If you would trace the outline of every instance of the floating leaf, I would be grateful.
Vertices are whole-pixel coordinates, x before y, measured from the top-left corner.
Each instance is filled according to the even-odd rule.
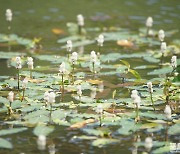
[[[0,136],[8,135],[17,133],[27,130],[27,128],[23,127],[19,127],[21,128],[12,128],[4,130],[0,130]]]
[[[13,148],[13,145],[8,141],[2,138],[0,138],[0,148],[4,148],[11,149]]]
[[[168,134],[171,135],[180,135],[180,123],[176,123],[178,124],[175,124],[168,129]]]
[[[37,136],[42,135],[47,136],[52,132],[54,131],[54,127],[50,126],[39,125],[35,127],[33,131],[33,133]]]
[[[92,142],[92,145],[97,147],[101,148],[110,144],[116,144],[120,142],[120,141],[116,139],[112,139],[108,138],[110,139],[105,138],[101,138],[99,139],[98,139]]]

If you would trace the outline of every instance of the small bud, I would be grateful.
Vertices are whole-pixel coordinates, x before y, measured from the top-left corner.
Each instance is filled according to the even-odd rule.
[[[164,41],[165,35],[164,30],[159,30],[158,35],[160,41]]]
[[[169,105],[166,105],[164,112],[166,117],[166,118],[170,120],[171,118],[171,109]]]
[[[65,64],[66,63],[62,62],[59,68],[59,72],[62,74],[65,74],[66,71]]]
[[[78,16],[77,14],[77,21],[79,26],[84,26],[84,19],[83,15],[79,14]]]
[[[17,69],[21,69],[22,67],[21,61],[21,57],[16,57],[16,67]]]
[[[27,60],[27,64],[29,69],[34,69],[33,62],[34,64],[33,59],[32,57],[28,57]]]
[[[153,146],[153,141],[151,137],[147,137],[145,140],[145,147],[147,151],[150,151]]]
[[[172,56],[171,61],[171,65],[174,70],[177,66],[177,56]]]
[[[80,98],[82,95],[81,85],[78,85],[77,88],[77,94]]]
[[[148,17],[146,21],[146,26],[150,28],[151,27],[153,26],[153,18],[152,17]]]
[[[7,9],[5,14],[7,22],[8,21],[12,21],[12,16],[13,14],[11,9]]]
[[[72,41],[70,40],[68,40],[66,46],[67,51],[70,52],[72,51]]]
[[[14,100],[14,93],[12,91],[8,93],[8,97],[7,97],[10,103],[11,101],[11,104]]]
[[[38,149],[41,150],[45,150],[46,148],[46,136],[42,135],[39,135],[37,141]]]
[[[22,88],[25,89],[26,89],[28,83],[28,79],[26,78],[25,77],[22,83]]]
[[[161,52],[164,53],[166,51],[167,47],[166,42],[162,42],[161,45]]]
[[[104,41],[104,37],[101,33],[101,36],[100,34],[97,40],[98,44],[98,46],[103,46]]]
[[[148,82],[147,84],[149,92],[152,93],[153,93],[153,91],[152,82]]]

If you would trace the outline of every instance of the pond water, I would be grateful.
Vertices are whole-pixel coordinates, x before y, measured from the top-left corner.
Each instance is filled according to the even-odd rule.
[[[179,76],[170,76],[175,86],[170,88],[174,90],[174,95],[169,102],[176,103],[176,109],[172,112],[173,116],[172,121],[167,122],[164,113],[166,98],[163,93],[165,77],[169,72],[172,75],[170,67],[170,63],[172,55],[176,55],[179,63],[179,51],[180,43],[178,30],[180,25],[180,2],[177,0],[172,1],[166,0],[74,0],[61,0],[57,1],[33,0],[0,0],[0,34],[17,34],[18,36],[32,40],[35,38],[41,38],[38,49],[32,51],[27,44],[10,45],[6,42],[1,41],[0,36],[0,80],[1,89],[0,96],[0,137],[11,143],[14,146],[9,148],[1,148],[0,142],[0,153],[4,154],[9,153],[20,154],[43,153],[57,153],[88,154],[101,153],[105,154],[134,153],[141,153],[146,150],[144,147],[144,141],[146,137],[151,137],[154,142],[151,152],[156,153],[170,153],[170,143],[177,143],[180,141],[179,102]],[[57,76],[59,66],[64,59],[68,64],[67,53],[65,46],[67,42],[62,39],[69,36],[73,38],[69,32],[67,27],[67,23],[76,23],[76,16],[81,13],[85,19],[85,26],[86,32],[85,37],[80,38],[82,45],[79,45],[77,39],[72,42],[77,46],[72,49],[78,52],[80,58],[78,63],[75,67],[75,85],[70,84],[65,76],[65,91],[59,90],[61,82],[61,78]],[[35,79],[30,81],[25,92],[25,98],[22,102],[18,101],[19,96],[16,85],[17,73],[13,57],[21,56],[24,62],[28,56],[34,57],[34,64],[35,68],[32,73]],[[98,52],[100,50],[101,71],[94,75],[89,69],[89,56],[92,50]],[[165,55],[161,64],[161,57],[158,53],[160,49],[160,43],[158,39],[157,34],[161,28],[166,32],[167,36],[165,40],[169,46],[169,51],[175,51]],[[131,98],[131,90],[137,89],[142,100],[142,107],[139,112],[141,120],[137,123],[134,123],[136,113]],[[56,92],[56,102],[53,106],[53,111],[49,121],[49,106],[44,107],[44,92],[48,90],[52,90]],[[14,106],[14,115],[8,116],[5,111],[7,104],[7,95],[12,89],[16,94],[16,102]],[[153,23],[154,37],[146,38],[144,33],[146,30],[145,23],[148,16],[153,16]],[[45,150],[39,150],[37,146],[37,136],[41,134],[41,131],[47,135],[47,145]],[[149,94],[146,85],[148,81],[153,82],[155,91],[154,96],[156,111],[153,110]],[[13,12],[13,19],[11,23],[11,31],[6,30],[9,24],[5,19],[5,12],[9,7]],[[138,74],[130,73],[126,74],[123,70],[128,68],[119,60],[124,60],[129,63],[131,69],[136,71],[140,74],[141,79],[136,80]],[[95,111],[99,103],[104,104],[104,112],[102,116],[102,127],[99,126],[99,116]],[[105,37],[104,46],[99,50],[97,44],[94,40],[101,32]],[[82,83],[83,98],[76,97],[76,84]],[[21,71],[22,80],[24,76],[29,76],[29,71],[26,64]],[[12,133],[10,129],[24,127],[16,133]],[[95,120],[89,124],[81,123],[88,119]],[[95,88],[96,96],[92,98],[90,96]],[[130,41],[128,45],[121,42],[127,39]],[[67,64],[68,69],[72,71],[71,66]],[[103,91],[100,90],[103,82],[104,87]],[[117,44],[117,40],[121,40],[120,45]],[[79,123],[73,128],[69,126]],[[70,28],[74,29],[75,25],[72,24]],[[38,129],[38,124],[44,126]],[[85,41],[90,41],[86,46]],[[166,67],[162,73],[162,67]],[[112,95],[116,92],[114,98]],[[46,131],[52,132],[46,134]],[[5,130],[10,130],[9,133]],[[175,70],[178,72],[179,68]]]

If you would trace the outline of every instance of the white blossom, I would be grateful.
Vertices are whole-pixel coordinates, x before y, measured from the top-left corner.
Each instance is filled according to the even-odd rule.
[[[152,82],[148,82],[147,84],[149,92],[152,93],[153,93],[153,91]]]
[[[73,52],[70,59],[72,64],[75,64],[77,61],[78,57],[78,53],[77,52]]]
[[[26,89],[28,83],[28,79],[27,78],[24,78],[23,82],[22,80],[22,88],[25,89]]]
[[[160,29],[162,30],[159,30],[158,35],[160,41],[164,41],[165,35],[165,34],[164,30]]]
[[[138,108],[140,107],[141,99],[139,95],[138,97],[138,91],[137,90],[133,90],[131,95],[132,101],[133,99],[134,104],[136,104]]]
[[[70,40],[68,40],[66,46],[67,51],[70,52],[72,51],[72,41]]]
[[[80,98],[82,96],[82,92],[81,85],[77,85],[77,94]]]
[[[177,56],[172,56],[171,61],[171,65],[174,70],[177,66]]]
[[[91,62],[94,63],[97,61],[97,56],[95,52],[96,51],[91,51],[91,56],[90,54]]]
[[[34,69],[33,63],[34,65],[33,58],[32,57],[28,57],[27,60],[27,64],[29,69]]]
[[[79,14],[78,16],[77,14],[77,22],[79,26],[84,26],[84,19],[83,15]]]
[[[167,47],[166,42],[162,42],[161,45],[161,52],[164,53],[166,51]]]
[[[21,57],[16,57],[16,67],[17,69],[21,69],[22,67],[21,61]]]
[[[45,150],[46,148],[46,136],[42,135],[39,135],[37,141],[38,149],[41,150]]]
[[[59,72],[62,74],[65,74],[66,71],[65,64],[66,63],[62,62],[59,68]]]
[[[96,112],[99,114],[102,114],[103,112],[103,108],[102,104],[98,104],[96,108]]]
[[[98,83],[98,88],[100,92],[103,92],[104,90],[104,86],[103,82],[99,84]]]
[[[146,26],[148,27],[152,27],[153,25],[153,18],[152,17],[148,17],[146,21]]]
[[[55,98],[56,96],[54,92],[50,92],[49,94],[48,103],[53,104],[51,103],[55,103]]]
[[[153,141],[151,137],[147,137],[145,140],[145,148],[148,150],[146,151],[150,151],[153,146]]]
[[[14,100],[14,91],[13,93],[12,91],[8,93],[8,99],[10,103],[11,101],[11,104]]]
[[[98,44],[98,46],[103,46],[104,40],[104,36],[101,34],[100,34],[97,40]]]
[[[47,90],[44,94],[44,100],[47,102],[49,102],[49,92]]]
[[[166,105],[165,109],[164,110],[165,115],[167,119],[171,119],[171,109],[169,105]]]
[[[8,21],[12,21],[12,16],[13,14],[11,9],[7,9],[5,14],[7,22]]]
[[[136,90],[132,90],[131,94],[131,98],[134,100],[138,94],[138,91]]]

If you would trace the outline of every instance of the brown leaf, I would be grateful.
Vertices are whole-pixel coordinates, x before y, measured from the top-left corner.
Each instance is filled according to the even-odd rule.
[[[84,127],[88,124],[93,123],[97,120],[94,119],[89,119],[79,122],[76,123],[70,126],[68,129],[69,130],[79,129]]]
[[[134,46],[134,43],[130,41],[126,40],[118,40],[117,43],[117,45],[125,47],[129,47],[130,48]]]
[[[102,84],[103,81],[99,80],[94,80],[90,79],[86,81],[92,84]]]
[[[61,29],[57,28],[53,28],[52,31],[54,34],[59,35],[66,33]]]

